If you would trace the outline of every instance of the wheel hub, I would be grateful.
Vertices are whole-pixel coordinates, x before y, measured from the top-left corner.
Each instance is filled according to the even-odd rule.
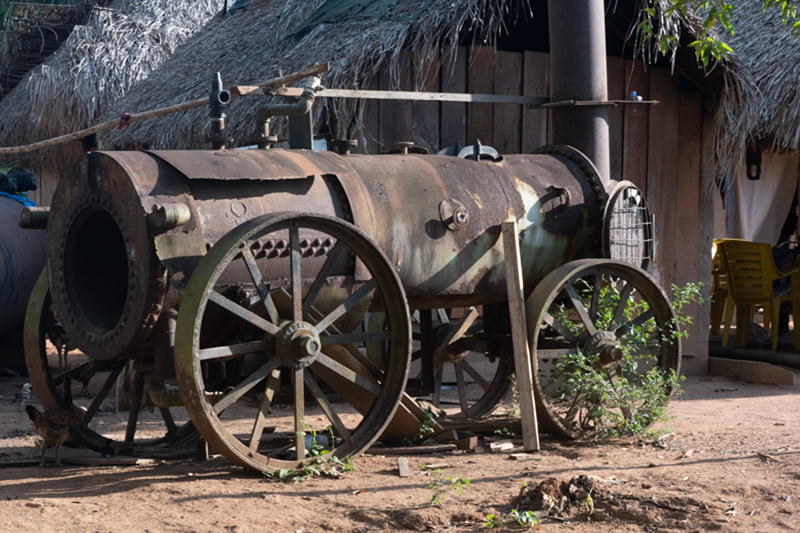
[[[588,339],[585,345],[585,349],[590,353],[594,353],[599,355],[600,364],[605,365],[621,360],[623,355],[622,350],[616,345],[616,337],[612,332],[604,331],[599,331]]]
[[[276,342],[278,355],[282,363],[286,366],[297,368],[305,368],[309,366],[313,363],[320,352],[322,344],[316,329],[311,324],[301,321],[289,323],[283,327]]]

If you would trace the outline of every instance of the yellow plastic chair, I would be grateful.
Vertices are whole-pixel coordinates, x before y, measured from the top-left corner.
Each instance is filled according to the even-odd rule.
[[[712,254],[712,278],[710,320],[710,333],[714,335],[719,334],[723,319],[726,302],[728,294],[728,275],[726,263],[721,249],[719,244],[723,242],[752,242],[740,239],[735,239],[723,238],[721,239],[713,239]],[[752,322],[752,316],[747,320]]]
[[[792,315],[795,319],[794,338],[794,349],[800,349],[800,326],[797,322],[800,311],[800,268],[785,273],[778,270],[769,244],[730,239],[720,239],[716,243],[723,255],[724,267],[727,272],[728,290],[722,343],[723,347],[727,346],[729,331],[734,309],[737,308],[737,346],[745,345],[748,319],[754,306],[764,306],[764,326],[770,329],[772,350],[777,349],[779,308],[782,302],[792,302]],[[774,294],[773,282],[791,275],[791,287],[789,292],[784,294]]]
[[[728,293],[728,288],[727,269],[722,252],[718,244],[723,239],[714,239],[712,251],[712,278],[711,301],[710,332],[714,335],[719,334]]]

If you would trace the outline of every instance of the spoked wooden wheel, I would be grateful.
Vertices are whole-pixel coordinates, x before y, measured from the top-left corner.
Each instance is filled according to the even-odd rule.
[[[646,272],[623,262],[591,259],[570,262],[550,273],[535,289],[527,301],[527,315],[538,416],[543,430],[569,438],[637,432],[647,426],[662,412],[679,373],[680,343],[675,330],[674,314],[666,295]]]
[[[509,387],[513,366],[513,359],[497,353],[493,343],[489,342],[485,334],[484,319],[477,310],[463,309],[433,309],[433,335],[437,342],[437,348],[434,353],[434,384],[433,405],[442,408],[451,416],[467,418],[477,418],[490,414],[502,399]],[[476,313],[475,317],[471,321],[471,313]],[[414,368],[412,363],[412,376]]]
[[[378,438],[394,414],[405,387],[410,356],[410,320],[405,295],[394,269],[378,247],[347,221],[325,216],[288,213],[258,217],[241,225],[220,239],[199,263],[182,298],[176,333],[176,370],[184,399],[193,421],[212,447],[235,463],[261,471],[299,467],[315,455],[332,455],[341,458],[361,452]],[[386,313],[385,326],[378,331],[364,332],[360,328],[367,310]],[[382,364],[366,357],[366,343],[377,345],[387,356]]]
[[[480,310],[471,308],[436,308],[428,310],[417,310],[412,315],[412,355],[407,392],[420,398],[443,410],[447,416],[462,418],[478,418],[490,414],[497,406],[510,386],[514,360],[504,355],[503,344],[497,340],[503,335],[491,335],[486,332]],[[423,348],[423,320],[428,320],[430,324],[430,334],[433,352],[433,395],[421,394],[424,379]],[[368,331],[376,331],[383,327],[384,317],[383,313],[371,313],[367,325]],[[368,353],[371,360],[380,361],[384,355],[372,345],[368,343]],[[510,337],[508,346],[510,352]]]
[[[48,283],[47,268],[40,275],[29,298],[24,327],[24,345],[26,364],[35,396],[44,409],[60,407],[72,410],[82,416],[81,427],[72,433],[81,440],[80,444],[107,451],[110,445],[115,453],[159,456],[176,452],[174,448],[190,444],[200,437],[185,412],[181,414],[166,408],[159,409],[157,415],[139,414],[145,391],[145,376],[139,373],[133,381],[135,388],[127,422],[123,428],[115,428],[115,424],[107,424],[104,415],[100,416],[101,405],[108,398],[116,381],[120,377],[128,359],[103,362],[93,361],[86,357],[73,368],[61,368],[47,355],[46,342],[60,330],[51,308],[51,300]],[[76,385],[96,375],[102,376],[103,386],[86,407],[70,400]],[[89,426],[97,426],[96,430]]]

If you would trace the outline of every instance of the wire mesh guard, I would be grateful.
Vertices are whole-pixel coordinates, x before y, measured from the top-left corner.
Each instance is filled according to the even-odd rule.
[[[604,251],[605,256],[611,259],[622,261],[641,268],[646,269],[653,257],[653,219],[645,200],[644,196],[638,188],[630,182],[623,181],[618,184],[611,195],[604,214],[604,229],[603,233]]]

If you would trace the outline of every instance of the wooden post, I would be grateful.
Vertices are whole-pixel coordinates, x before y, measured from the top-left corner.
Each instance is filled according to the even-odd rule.
[[[534,397],[532,371],[527,334],[523,287],[521,257],[519,247],[517,222],[513,220],[502,224],[503,244],[505,260],[509,310],[515,367],[516,383],[519,392],[520,410],[521,414],[524,446],[527,451],[538,451],[540,447]]]

